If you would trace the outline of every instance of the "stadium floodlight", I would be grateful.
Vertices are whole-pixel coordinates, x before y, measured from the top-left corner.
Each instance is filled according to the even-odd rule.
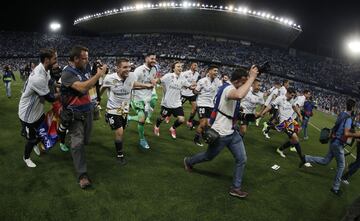
[[[184,3],[183,1],[183,5],[185,8],[189,7],[189,3],[185,1]]]
[[[200,3],[197,3],[197,7],[200,7]]]
[[[280,22],[283,22],[284,20],[284,18],[280,18]]]
[[[271,19],[275,19],[275,18],[274,14],[272,17],[271,15]]]
[[[140,10],[144,9],[144,5],[142,4],[138,4],[135,6],[136,10]]]
[[[234,8],[231,4],[228,8],[229,11],[233,11]]]
[[[270,14],[266,14],[266,18],[270,19],[269,18],[272,16]]]
[[[60,23],[56,22],[52,22],[49,26],[51,30],[52,31],[56,32],[56,31],[60,30],[61,26]]]
[[[261,15],[261,12],[259,12],[255,13],[259,16]]]
[[[360,40],[353,40],[349,41],[347,45],[349,50],[353,53],[356,54],[360,54]]]
[[[222,5],[218,8],[223,9],[223,6]]]

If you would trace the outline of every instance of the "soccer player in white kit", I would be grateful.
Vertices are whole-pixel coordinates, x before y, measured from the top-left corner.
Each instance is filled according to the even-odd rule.
[[[154,133],[156,136],[160,136],[160,130],[159,126],[165,118],[172,115],[178,119],[173,124],[169,130],[172,138],[176,140],[176,128],[181,125],[184,121],[184,113],[181,101],[181,91],[183,87],[189,88],[193,90],[197,85],[191,85],[185,78],[181,76],[182,67],[182,63],[177,61],[172,64],[172,73],[166,74],[158,80],[163,84],[163,90],[164,94],[162,99],[160,117],[157,118],[156,124],[154,127]]]
[[[21,135],[25,137],[27,141],[25,145],[23,159],[26,165],[31,168],[36,167],[36,164],[29,158],[35,144],[36,146],[40,141],[37,131],[40,125],[45,120],[44,109],[44,101],[53,102],[60,95],[51,93],[48,85],[51,78],[50,75],[50,70],[57,62],[57,52],[53,49],[41,49],[40,54],[40,62],[31,73],[29,77],[25,83],[19,103],[18,114],[22,127]]]
[[[115,139],[116,157],[119,163],[122,165],[126,164],[126,161],[124,157],[123,146],[123,136],[125,127],[127,123],[127,118],[129,111],[131,92],[134,87],[151,89],[154,85],[150,83],[140,83],[136,82],[136,78],[135,74],[130,72],[131,67],[128,58],[120,58],[117,60],[116,69],[117,67],[116,73],[109,74],[105,76],[101,90],[101,94],[106,90],[108,90],[108,99],[106,107],[106,113],[105,115],[107,123],[110,125],[111,129],[115,131]]]
[[[192,93],[194,92],[188,88],[183,88],[181,91],[181,99],[183,106],[186,101],[189,101],[191,104],[191,112],[188,120],[187,121],[187,126],[191,128],[193,127],[193,118],[195,117],[196,113],[196,94]],[[198,65],[196,62],[192,62],[189,70],[181,73],[182,77],[184,77],[190,84],[194,84],[198,81],[200,76],[197,70],[198,69]]]
[[[254,122],[256,118],[261,115],[258,113],[256,113],[256,109],[257,105],[263,105],[264,103],[264,99],[263,94],[260,90],[260,81],[259,79],[255,79],[252,85],[252,90],[249,90],[249,91],[245,97],[241,100],[241,105],[240,103],[241,108],[240,119],[240,134],[243,138],[247,130],[247,128],[250,122]]]
[[[260,111],[258,112],[261,113],[271,102],[272,101],[278,96],[279,92],[280,91],[278,91],[281,86],[282,85],[278,82],[275,82],[273,87],[272,87],[266,92],[265,92],[264,96],[267,96],[265,103],[262,107]],[[259,126],[260,122],[262,118],[260,116],[256,121],[256,126]],[[266,125],[266,122],[265,123]]]
[[[278,131],[284,132],[289,136],[289,140],[284,143],[281,147],[277,148],[276,152],[280,154],[281,157],[286,158],[286,156],[282,151],[291,146],[295,146],[295,147],[300,159],[300,163],[299,166],[303,164],[305,159],[303,153],[302,155],[301,147],[299,143],[299,139],[297,134],[299,131],[300,126],[292,117],[295,111],[301,122],[302,116],[299,109],[295,106],[293,98],[296,96],[296,91],[292,88],[288,88],[285,96],[280,96],[275,99],[272,103],[272,105],[277,105],[279,109],[279,120],[280,124],[275,127]],[[271,106],[267,106],[261,114],[262,115],[271,110]],[[308,166],[310,165],[305,165]]]
[[[194,139],[194,143],[199,146],[204,146],[201,142],[201,137],[203,132],[205,128],[209,126],[209,122],[208,121],[210,117],[212,111],[214,107],[214,99],[219,86],[223,85],[221,81],[218,77],[217,79],[218,71],[218,66],[210,65],[207,71],[207,75],[203,78],[198,81],[194,92],[197,96],[196,102],[197,110],[200,122],[198,127],[197,127]]]

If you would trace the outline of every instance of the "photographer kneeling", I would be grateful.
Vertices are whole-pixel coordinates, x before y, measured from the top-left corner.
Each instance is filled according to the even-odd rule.
[[[215,105],[210,120],[211,128],[207,130],[213,134],[219,136],[211,142],[210,141],[206,152],[199,153],[193,156],[184,158],[184,164],[185,170],[191,172],[194,165],[205,161],[209,161],[219,154],[226,145],[233,155],[236,163],[235,168],[233,182],[229,194],[240,198],[244,198],[249,194],[241,190],[241,184],[247,158],[244,143],[238,131],[233,129],[239,116],[240,104],[240,100],[245,97],[254,81],[259,73],[258,68],[254,65],[250,68],[249,72],[244,69],[238,69],[232,74],[230,80],[231,84],[225,83],[223,86],[219,87],[215,100]],[[243,83],[246,78],[247,82]],[[206,140],[205,135],[203,140]]]

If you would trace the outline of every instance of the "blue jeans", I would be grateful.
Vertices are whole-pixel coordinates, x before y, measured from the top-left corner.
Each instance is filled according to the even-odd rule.
[[[343,145],[338,144],[334,143],[330,143],[329,147],[329,151],[325,157],[318,157],[306,155],[305,157],[305,161],[311,163],[315,163],[323,165],[325,165],[329,164],[334,157],[335,157],[337,163],[337,167],[336,174],[333,185],[333,189],[335,190],[339,190],[341,182],[341,178],[344,170],[345,168],[345,162],[344,149]]]
[[[4,84],[5,84],[6,94],[7,97],[11,97],[11,81],[5,81]]]
[[[193,156],[188,158],[186,163],[191,166],[205,161],[209,161],[216,157],[225,146],[228,148],[233,155],[235,159],[235,168],[233,180],[233,188],[240,188],[247,158],[244,144],[239,132],[235,131],[233,134],[226,136],[218,138],[213,144],[209,145],[207,151],[199,153]]]
[[[308,132],[307,129],[310,118],[311,117],[307,117],[305,116],[301,126],[304,132],[304,137],[307,137],[308,136]]]

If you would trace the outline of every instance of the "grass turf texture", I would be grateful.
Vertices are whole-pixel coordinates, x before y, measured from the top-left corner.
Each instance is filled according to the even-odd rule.
[[[359,194],[360,178],[356,175],[352,178],[350,186],[341,185],[344,193],[340,198],[329,192],[335,173],[335,160],[328,166],[315,165],[311,168],[298,169],[298,158],[296,152],[286,152],[287,158],[283,159],[274,150],[286,139],[286,135],[271,131],[271,140],[265,140],[261,132],[261,127],[250,126],[245,138],[245,142],[248,159],[243,180],[243,188],[250,193],[248,198],[243,200],[229,196],[228,191],[231,184],[234,165],[234,160],[230,152],[226,149],[211,162],[196,165],[196,172],[188,173],[184,171],[182,161],[184,157],[203,151],[206,147],[198,147],[192,141],[194,133],[184,125],[177,129],[178,138],[174,142],[167,131],[172,124],[161,124],[160,137],[153,136],[152,125],[147,125],[145,131],[151,151],[139,151],[136,123],[131,122],[125,133],[124,147],[128,164],[122,167],[116,163],[112,132],[103,117],[94,123],[91,142],[86,148],[88,171],[93,183],[93,188],[85,191],[80,189],[77,183],[70,153],[61,152],[58,144],[49,152],[39,157],[32,153],[32,158],[37,165],[34,169],[27,168],[22,160],[25,140],[20,136],[20,125],[17,114],[18,105],[22,83],[17,74],[17,81],[12,85],[13,97],[9,100],[5,95],[4,85],[0,85],[0,125],[1,129],[0,160],[0,220],[339,220],[344,214],[346,209]],[[325,155],[328,149],[327,145],[321,145],[318,141],[319,132],[309,125],[310,140],[300,142],[304,153],[309,154]],[[335,118],[317,111],[311,122],[319,127],[331,126]],[[276,172],[269,167],[277,163],[281,168]],[[190,105],[186,104],[185,113],[189,116]],[[159,112],[159,104],[153,116],[153,122]],[[352,161],[352,157],[347,157],[347,162]]]

